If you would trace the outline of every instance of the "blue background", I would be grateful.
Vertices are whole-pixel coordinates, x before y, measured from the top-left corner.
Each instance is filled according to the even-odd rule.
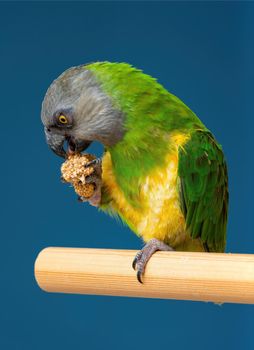
[[[228,163],[230,178],[230,211],[227,252],[254,253],[253,220],[253,132],[254,50],[253,46],[254,26],[254,4],[230,2],[212,3],[179,3],[159,2],[97,3],[0,3],[0,40],[1,188],[1,251],[0,258],[1,274],[0,349],[141,349],[167,348],[186,349],[254,349],[254,308],[248,305],[226,304],[221,307],[208,303],[109,297],[50,294],[42,292],[37,286],[33,276],[34,260],[41,249],[47,246],[93,247],[139,249],[142,244],[130,230],[87,204],[78,203],[73,191],[59,181],[59,167],[62,161],[49,151],[45,143],[40,117],[40,107],[45,91],[53,79],[70,66],[97,60],[127,61],[156,77],[163,85],[189,105],[212,131],[223,146]],[[94,144],[88,151],[100,153],[102,148]]]

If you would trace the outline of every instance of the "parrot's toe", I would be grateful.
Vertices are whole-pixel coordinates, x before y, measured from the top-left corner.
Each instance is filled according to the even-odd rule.
[[[85,202],[86,201],[85,197],[81,196],[78,196],[77,199],[79,202]]]
[[[88,199],[89,203],[93,206],[98,206],[101,200],[101,194],[102,180],[100,176],[97,176],[97,174],[93,174],[86,177],[85,180],[86,183],[91,183],[94,185],[95,189],[94,194]]]
[[[84,165],[84,167],[88,167],[92,166],[94,168],[94,172],[91,174],[86,176],[85,179],[85,183],[93,183],[97,189],[101,188],[102,180],[101,176],[102,172],[101,163],[101,158],[96,158],[89,162]]]
[[[146,265],[150,259],[153,254],[157,251],[172,251],[173,249],[169,246],[163,242],[158,240],[159,239],[152,239],[145,245],[143,249],[138,252],[135,257],[132,264],[133,269],[137,271],[137,280],[141,283],[143,283],[142,279],[143,273],[144,275]]]
[[[97,207],[100,205],[101,198],[101,194],[100,191],[96,190],[92,196],[88,198],[82,196],[78,196],[77,199],[78,201],[83,203],[85,202],[89,202],[90,205]]]
[[[67,183],[67,182],[63,176],[61,176],[60,179],[62,183]]]
[[[88,162],[83,166],[86,168],[91,166],[95,167],[93,166],[101,166],[102,160],[101,158],[96,158]]]
[[[94,195],[88,199],[89,204],[93,206],[98,207],[100,204],[101,199],[101,195],[100,191],[96,191]]]
[[[101,183],[101,178],[99,177],[95,174],[90,174],[92,175],[87,175],[85,178],[85,182],[86,184],[90,183],[94,183],[96,185],[99,183]]]

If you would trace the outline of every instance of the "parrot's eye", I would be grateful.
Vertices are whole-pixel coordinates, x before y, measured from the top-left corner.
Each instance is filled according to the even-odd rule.
[[[56,111],[53,115],[53,121],[54,121],[52,125],[57,128],[57,127],[65,129],[70,128],[73,126],[73,114],[72,109],[68,108],[70,109],[63,109]]]
[[[66,116],[62,114],[60,115],[59,115],[58,119],[59,123],[63,124],[67,124],[68,122],[68,120]]]

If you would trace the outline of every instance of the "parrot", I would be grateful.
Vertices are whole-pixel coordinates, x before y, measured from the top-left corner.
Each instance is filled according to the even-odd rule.
[[[95,180],[98,190],[89,201],[101,211],[121,220],[125,224],[143,241],[143,247],[136,255],[132,263],[138,282],[143,283],[147,263],[156,251],[224,252],[226,243],[226,230],[228,215],[228,203],[229,199],[227,166],[222,147],[194,112],[177,97],[166,89],[154,78],[128,63],[102,61],[75,66],[66,70],[50,84],[42,103],[41,116],[47,144],[56,155],[64,157],[73,152],[82,153],[95,140],[103,145],[103,155],[88,163],[103,169],[101,179]]]

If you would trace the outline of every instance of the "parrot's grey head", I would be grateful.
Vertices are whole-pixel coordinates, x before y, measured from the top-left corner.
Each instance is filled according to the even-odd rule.
[[[102,90],[98,82],[92,72],[86,69],[85,66],[77,66],[69,69],[59,76],[50,86],[45,96],[42,106],[41,116],[44,127],[47,142],[50,148],[59,156],[65,157],[67,151],[63,148],[66,140],[68,144],[67,150],[71,152],[81,152],[87,148],[92,141],[99,141],[107,147],[111,147],[123,138],[123,116],[120,111],[114,108],[110,99]]]

